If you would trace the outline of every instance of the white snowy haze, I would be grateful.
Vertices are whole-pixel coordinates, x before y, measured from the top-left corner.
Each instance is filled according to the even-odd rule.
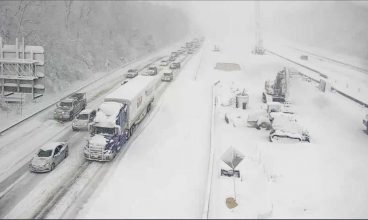
[[[368,3],[363,1],[260,1],[260,16],[261,30],[265,45],[280,42],[291,44],[296,43],[308,46],[317,47],[335,52],[350,54],[364,59],[368,58],[368,15]],[[211,38],[220,40],[226,37],[239,38],[253,43],[255,40],[254,34],[255,28],[255,1],[187,1],[183,2],[166,2],[162,4],[172,5],[185,10],[192,22],[192,28],[201,32],[206,36]]]

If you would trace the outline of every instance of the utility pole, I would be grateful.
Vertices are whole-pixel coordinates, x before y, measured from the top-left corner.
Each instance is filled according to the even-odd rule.
[[[260,13],[260,2],[257,0],[255,2],[255,44],[256,44],[254,48],[253,53],[258,55],[262,55],[265,53],[265,49],[263,47],[263,42],[261,30]]]

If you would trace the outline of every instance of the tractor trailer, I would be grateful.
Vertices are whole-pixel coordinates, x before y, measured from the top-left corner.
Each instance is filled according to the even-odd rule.
[[[151,109],[155,96],[156,89],[161,81],[160,76],[137,76],[128,83],[121,86],[104,98],[104,102],[98,108],[95,119],[89,126],[90,136],[84,149],[84,157],[89,160],[108,161],[113,160],[121,148],[133,133],[136,127],[139,123]]]

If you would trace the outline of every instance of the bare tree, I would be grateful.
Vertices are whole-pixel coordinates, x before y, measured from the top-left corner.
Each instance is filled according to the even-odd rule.
[[[27,11],[28,6],[30,6],[32,2],[33,1],[28,0],[28,1],[21,0],[19,3],[18,9],[15,14],[15,16],[19,16],[18,26],[17,35],[17,36],[25,34],[23,32],[24,30],[23,25],[26,9]]]
[[[73,0],[66,0],[64,1],[65,7],[65,27],[67,31],[69,27],[69,19],[72,7]]]

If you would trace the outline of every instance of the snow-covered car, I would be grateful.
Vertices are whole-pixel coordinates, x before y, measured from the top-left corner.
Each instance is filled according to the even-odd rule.
[[[271,128],[271,124],[268,113],[264,111],[256,111],[248,114],[247,122],[248,126],[249,127],[253,127],[257,129],[266,128],[264,129],[270,130]]]
[[[299,125],[294,117],[290,117],[293,115],[282,113],[276,113],[278,114],[273,114],[272,127],[269,137],[270,141],[273,142],[292,142],[296,141],[301,142],[310,142],[310,137],[308,132]]]
[[[96,110],[90,109],[85,109],[73,120],[72,127],[73,131],[80,130],[88,130],[88,125],[91,121],[92,122],[96,115]]]
[[[129,69],[127,74],[126,77],[129,78],[133,78],[137,76],[138,74],[138,70],[136,69]]]
[[[60,163],[67,157],[69,152],[68,145],[66,142],[50,142],[41,147],[37,154],[33,157],[29,165],[30,170],[33,172],[47,172],[51,171]]]
[[[158,70],[156,66],[150,66],[147,71],[147,73],[146,71],[147,75],[156,75],[158,72]]]
[[[160,62],[160,66],[168,66],[169,64],[169,62],[165,60],[163,60]]]
[[[173,62],[172,64],[171,62],[170,69],[179,69],[180,67],[180,62]]]
[[[163,74],[162,78],[160,79],[163,81],[168,81],[168,82],[173,80],[173,71],[171,70],[166,70]]]

